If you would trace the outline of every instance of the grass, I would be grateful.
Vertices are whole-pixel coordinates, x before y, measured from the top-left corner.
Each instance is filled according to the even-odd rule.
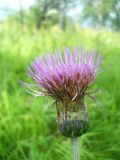
[[[0,75],[0,144],[0,160],[71,160],[71,144],[70,140],[61,136],[57,128],[56,121],[56,111],[52,101],[50,100],[48,104],[48,98],[38,98],[34,99],[31,95],[27,94],[18,82],[18,79],[22,79],[26,80],[25,71],[25,67],[30,64],[33,59],[38,55],[48,51],[52,51],[56,48],[60,48],[66,46],[80,45],[80,46],[85,47],[90,51],[94,47],[99,52],[103,54],[103,63],[102,67],[104,71],[102,73],[98,78],[97,82],[92,89],[99,88],[104,90],[103,94],[97,95],[104,106],[103,110],[97,107],[94,103],[87,99],[88,108],[91,125],[89,132],[81,137],[81,146],[80,150],[81,154],[81,160],[120,160],[120,142],[119,138],[120,132],[120,90],[120,67],[119,63],[120,51],[120,47],[119,42],[120,34],[106,31],[99,31],[76,29],[76,31],[69,31],[63,32],[56,28],[50,30],[32,31],[27,31],[27,29],[22,30],[14,27],[13,28],[7,25],[1,26],[0,27],[0,66],[1,70]]]

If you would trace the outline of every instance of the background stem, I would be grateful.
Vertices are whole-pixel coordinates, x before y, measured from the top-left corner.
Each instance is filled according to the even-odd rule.
[[[79,147],[79,137],[75,137],[73,138],[72,139],[72,146],[73,156],[73,160],[80,160],[80,156]]]

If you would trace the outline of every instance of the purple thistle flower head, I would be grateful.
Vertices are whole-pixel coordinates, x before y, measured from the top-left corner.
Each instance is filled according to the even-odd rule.
[[[98,72],[101,62],[102,58],[101,55],[96,55],[93,49],[91,53],[87,53],[85,49],[81,51],[79,48],[75,47],[71,50],[67,48],[64,49],[62,53],[60,51],[53,54],[50,54],[43,58],[37,57],[32,63],[30,67],[27,67],[27,75],[32,78],[35,83],[35,85],[28,84],[24,83],[24,84],[29,92],[34,94],[36,96],[50,96],[54,98],[56,102],[59,128],[64,135],[69,137],[74,136],[79,136],[81,131],[81,126],[84,131],[85,127],[83,122],[84,122],[86,118],[86,116],[83,116],[83,111],[86,115],[85,96],[87,93],[86,91],[90,85],[94,82],[99,72]],[[33,87],[37,88],[34,90],[31,88]],[[71,123],[67,123],[68,121],[70,122],[71,120]],[[67,128],[69,128],[69,131],[67,131]],[[95,99],[92,97],[91,95],[92,99]],[[80,109],[80,114],[79,112]],[[72,124],[74,123],[75,125]]]

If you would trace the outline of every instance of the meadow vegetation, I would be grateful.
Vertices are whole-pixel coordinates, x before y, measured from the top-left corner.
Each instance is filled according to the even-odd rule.
[[[0,29],[0,69],[1,67],[0,76],[0,160],[71,160],[71,143],[70,139],[64,138],[58,131],[56,123],[56,109],[53,100],[43,97],[35,98],[24,91],[26,90],[19,84],[18,79],[21,79],[27,81],[28,79],[25,74],[25,69],[37,55],[42,55],[48,52],[52,52],[56,49],[72,46],[78,46],[85,47],[89,52],[93,48],[99,53],[103,54],[103,61],[101,69],[102,71],[97,80],[95,85],[91,89],[91,91],[98,89],[103,89],[102,93],[96,94],[103,106],[102,110],[97,104],[87,98],[87,103],[90,120],[90,127],[89,132],[82,136],[80,140],[81,144],[80,152],[81,154],[81,160],[120,160],[120,61],[120,46],[119,42],[120,38],[120,33],[103,30],[97,31],[86,29],[69,29],[63,32],[59,28],[55,27],[51,29],[42,29],[38,31],[32,29],[28,31],[27,28],[20,29],[20,27],[11,26],[11,27],[5,24],[1,24]]]

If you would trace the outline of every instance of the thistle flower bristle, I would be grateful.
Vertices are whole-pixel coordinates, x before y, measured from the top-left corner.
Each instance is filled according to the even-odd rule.
[[[37,91],[37,96],[40,95],[42,91],[43,95],[49,95],[56,99],[58,101],[64,101],[67,99],[71,100],[75,100],[79,99],[79,96],[84,93],[88,86],[92,84],[96,77],[97,76],[99,67],[102,59],[101,55],[96,56],[93,49],[91,53],[89,53],[84,49],[81,54],[79,48],[75,47],[74,48],[72,52],[68,49],[66,47],[63,51],[63,55],[60,51],[58,54],[56,53],[52,55],[49,54],[46,58],[41,59],[43,58],[38,57],[33,61],[30,67],[27,67],[27,75],[32,78],[37,85],[38,86]],[[39,93],[40,90],[40,94]]]

